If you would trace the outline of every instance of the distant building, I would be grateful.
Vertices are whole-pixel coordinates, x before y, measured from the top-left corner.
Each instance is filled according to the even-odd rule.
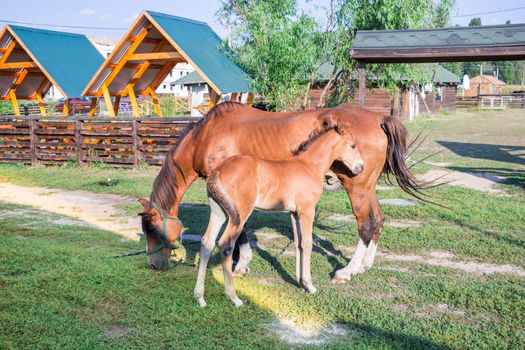
[[[172,84],[176,81],[194,72],[196,73],[194,68],[190,64],[186,63],[178,63],[172,71],[166,78],[161,85],[157,88],[156,93],[159,94],[172,94],[178,97],[184,97],[188,96],[189,92],[189,87],[179,84]]]
[[[190,72],[192,73],[184,75],[171,83],[171,87],[187,91],[187,95],[189,93],[191,97],[191,107],[197,107],[203,104],[209,95],[209,88],[205,80],[199,75],[197,71]],[[200,112],[192,108],[191,113],[192,116],[201,116]]]
[[[502,81],[495,77],[490,75],[479,75],[474,77],[470,78],[470,88],[463,90],[463,97],[476,97],[480,95],[495,94],[502,94],[502,89],[506,84]]]

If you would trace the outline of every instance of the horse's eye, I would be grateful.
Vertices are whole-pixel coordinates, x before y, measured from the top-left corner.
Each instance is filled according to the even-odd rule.
[[[350,148],[355,149],[356,145],[354,144],[350,146],[352,147]]]

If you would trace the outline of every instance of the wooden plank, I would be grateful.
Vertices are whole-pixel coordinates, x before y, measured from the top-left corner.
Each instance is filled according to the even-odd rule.
[[[358,65],[359,85],[359,104],[361,107],[365,107],[366,103],[366,63],[362,61],[358,61]]]
[[[41,97],[40,93],[36,92],[35,95],[38,102],[39,109],[42,116],[46,116],[47,114],[44,103],[43,104],[42,95]]]
[[[179,61],[184,60],[182,56],[177,52],[154,52],[150,53],[137,53],[129,55],[128,58],[129,61],[140,61],[144,60],[149,61]]]
[[[90,109],[88,115],[90,116],[94,116],[96,112],[96,110],[98,99],[97,97],[92,97],[90,103]]]
[[[513,45],[510,46],[464,47],[422,48],[402,48],[360,49],[351,49],[350,54],[352,58],[365,61],[371,63],[422,63],[427,62],[431,63],[442,62],[488,61],[515,60],[522,60],[525,55],[525,45]]]
[[[38,67],[35,63],[31,62],[14,62],[10,63],[6,63],[0,64],[0,69],[17,69],[30,68],[34,68]]]
[[[130,137],[130,131],[128,130],[82,130],[81,133],[82,136],[106,136],[104,135],[111,136],[117,136]]]
[[[120,104],[121,96],[117,95],[116,97],[115,95],[114,106],[114,112],[115,116],[118,116],[118,112],[120,107]]]
[[[246,105],[251,106],[253,105],[254,95],[252,92],[248,92],[247,100]]]
[[[126,89],[131,102],[132,110],[132,116],[136,116],[136,117],[140,116],[140,113],[136,98],[133,87],[132,83],[128,84]]]
[[[29,129],[30,147],[30,151],[31,165],[33,166],[37,164],[36,151],[36,147],[35,145],[37,141],[37,137],[35,134],[35,127],[36,121],[31,119]]]
[[[10,97],[13,108],[14,113],[16,116],[20,116],[20,111],[18,105],[16,94],[16,93],[12,88],[9,92],[9,97]]]
[[[152,99],[154,105],[155,111],[158,117],[162,117],[162,111],[156,94],[154,90],[150,87],[149,86],[148,91]]]
[[[63,115],[64,116],[69,116],[70,114],[71,109],[70,100],[71,99],[67,98],[64,100]]]
[[[216,104],[217,103],[219,98],[220,98],[215,90],[211,89],[210,97],[209,101],[208,106],[207,105],[208,110],[212,109]]]
[[[71,130],[65,129],[42,129],[37,128],[36,127],[35,132],[37,135],[59,135],[63,136],[65,135],[74,136],[74,131],[72,128]]]
[[[109,91],[105,83],[104,83],[101,88],[103,93],[104,99],[108,113],[110,117],[116,117],[115,112],[112,104],[111,97],[109,93]]]
[[[4,64],[7,60],[10,54],[12,53],[16,46],[16,41],[14,40],[12,40],[9,44],[7,48],[5,50],[3,55],[0,59],[0,65]]]
[[[140,138],[137,133],[138,126],[138,122],[133,120],[132,125],[132,137],[133,143],[132,141],[133,162],[133,168],[136,170],[140,169],[139,168],[140,161],[141,155],[139,148],[140,142]]]

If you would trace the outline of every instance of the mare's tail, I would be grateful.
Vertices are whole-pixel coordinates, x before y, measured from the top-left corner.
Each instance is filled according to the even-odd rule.
[[[403,125],[397,118],[390,116],[386,116],[381,124],[383,130],[387,136],[388,140],[387,151],[387,157],[383,171],[387,174],[387,181],[392,184],[392,181],[389,175],[394,175],[398,185],[407,193],[421,200],[429,203],[436,204],[422,197],[427,195],[421,191],[426,188],[426,184],[419,181],[410,171],[406,164],[407,154],[408,148],[410,147],[407,143],[407,138],[408,134],[406,129]]]

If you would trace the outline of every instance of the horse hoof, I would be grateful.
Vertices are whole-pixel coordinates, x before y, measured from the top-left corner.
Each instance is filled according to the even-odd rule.
[[[203,308],[207,306],[207,304],[203,298],[201,298],[197,300],[199,307]]]
[[[233,276],[236,277],[240,277],[244,276],[250,272],[248,271],[250,271],[248,267],[243,267],[245,268],[239,268],[234,270],[233,272]]]
[[[315,294],[317,292],[317,288],[312,285],[308,285],[310,286],[305,286],[305,290],[310,293],[313,294]]]
[[[331,281],[334,284],[342,284],[350,281],[351,280],[351,276],[345,277],[347,276],[337,276],[337,275],[333,277]]]
[[[234,298],[236,299],[232,299],[232,301],[236,307],[240,307],[244,305],[242,304],[244,304],[242,300],[238,298]]]

